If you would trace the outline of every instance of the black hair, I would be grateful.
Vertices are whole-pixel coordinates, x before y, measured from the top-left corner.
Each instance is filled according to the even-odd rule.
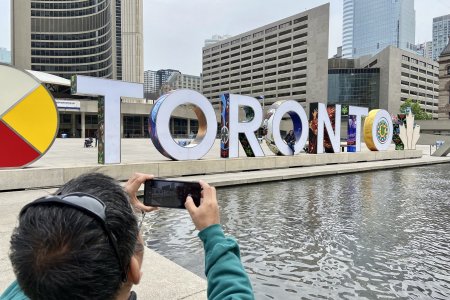
[[[10,258],[19,285],[27,296],[33,300],[44,299],[54,300],[67,299],[114,299],[120,289],[122,282],[120,264],[104,230],[99,222],[87,214],[69,206],[53,205],[36,205],[28,208],[20,217],[19,224],[14,230],[11,239]],[[76,192],[86,193],[96,197],[105,203],[106,225],[117,240],[120,256],[124,266],[128,267],[136,246],[138,235],[137,221],[128,200],[128,196],[120,185],[113,178],[97,173],[90,173],[78,177],[68,182],[57,191],[56,195],[63,195]]]

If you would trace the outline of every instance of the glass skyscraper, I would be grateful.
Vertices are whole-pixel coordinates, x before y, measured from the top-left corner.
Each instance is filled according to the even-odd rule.
[[[366,55],[374,55],[390,45],[413,52],[415,49],[415,19],[414,0],[344,0],[343,37],[343,57],[346,58],[358,57]]]
[[[450,14],[442,16],[433,19],[433,39],[432,50],[433,60],[437,60],[437,59],[445,47],[447,46],[450,34]]]

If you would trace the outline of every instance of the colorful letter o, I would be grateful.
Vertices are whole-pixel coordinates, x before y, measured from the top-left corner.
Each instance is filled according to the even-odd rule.
[[[291,100],[285,101],[277,101],[270,107],[264,121],[264,125],[267,129],[267,133],[265,137],[266,142],[270,150],[275,154],[290,155],[299,153],[305,145],[308,135],[308,123],[306,114],[302,106],[298,102]],[[293,129],[296,140],[294,148],[294,153],[284,141],[280,133],[280,125],[283,115],[287,113],[291,117],[293,124]]]
[[[388,149],[392,141],[393,135],[393,126],[392,119],[390,115],[387,111],[380,109],[377,109],[370,111],[364,123],[364,139],[367,146],[370,150],[375,151],[383,151]]]

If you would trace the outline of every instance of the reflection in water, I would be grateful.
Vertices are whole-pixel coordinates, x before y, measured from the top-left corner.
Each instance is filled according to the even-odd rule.
[[[444,165],[316,178],[228,188],[222,188],[218,191],[222,222],[225,232],[235,236],[241,247],[242,260],[251,278],[257,299],[430,299],[450,299],[450,200],[448,195],[450,188],[450,164]],[[158,213],[148,218],[145,239],[149,247],[203,277],[203,250],[187,212],[183,210],[162,209]]]

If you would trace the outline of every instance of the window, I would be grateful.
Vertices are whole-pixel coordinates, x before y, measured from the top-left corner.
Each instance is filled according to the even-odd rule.
[[[450,75],[450,65],[448,66],[447,67],[447,75]]]

